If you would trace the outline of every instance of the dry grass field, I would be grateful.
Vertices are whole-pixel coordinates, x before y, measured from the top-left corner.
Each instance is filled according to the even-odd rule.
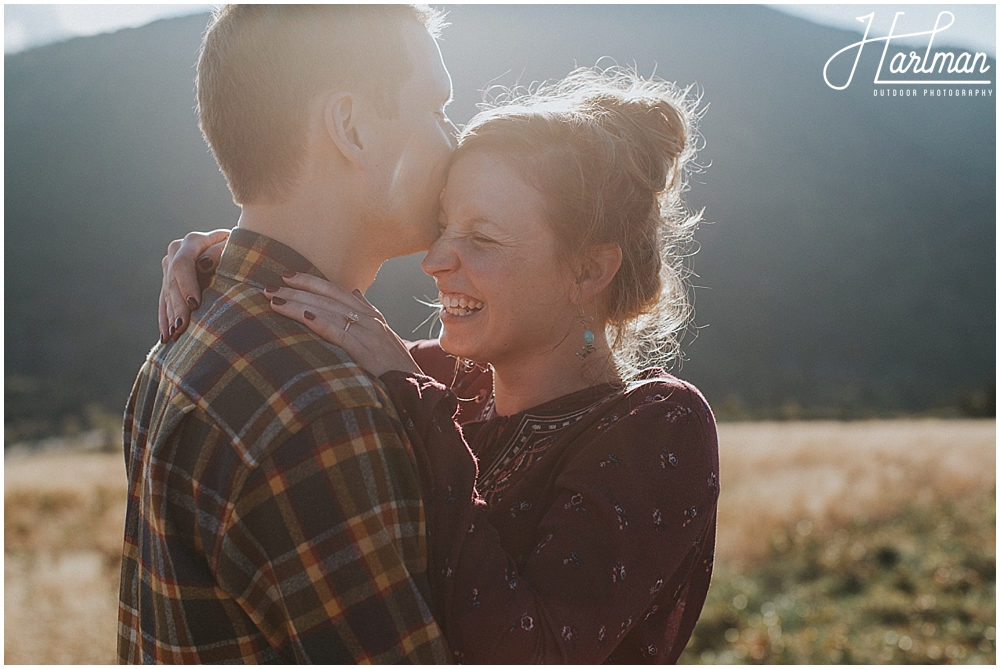
[[[722,485],[716,569],[704,611],[681,663],[850,664],[996,663],[996,645],[996,444],[995,421],[909,420],[905,421],[721,424]]]
[[[682,662],[893,662],[995,662],[995,421],[901,420],[845,423],[727,423],[720,426],[722,482],[716,576],[703,619]],[[107,663],[114,662],[118,568],[125,490],[122,455],[67,451],[5,457],[5,663]],[[917,576],[927,571],[927,587]]]
[[[959,498],[996,487],[996,423],[992,420],[946,420],[929,419],[849,422],[721,423],[719,427],[722,494],[720,504],[717,560],[727,565],[760,558],[767,549],[773,532],[785,526],[789,520],[808,520],[814,524],[838,525],[857,516],[879,517],[894,513],[907,503]]]
[[[4,617],[5,629],[4,662],[20,664],[110,663],[115,661],[118,580],[126,493],[124,464],[122,454],[63,451],[20,457],[5,456]]]

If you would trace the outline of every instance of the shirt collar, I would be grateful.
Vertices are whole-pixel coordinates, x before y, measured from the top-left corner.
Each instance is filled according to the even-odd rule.
[[[325,276],[311,263],[290,247],[264,235],[241,228],[235,228],[231,233],[221,259],[217,274],[258,288],[262,290],[267,286],[283,286],[282,273],[289,271],[309,274],[326,280]]]

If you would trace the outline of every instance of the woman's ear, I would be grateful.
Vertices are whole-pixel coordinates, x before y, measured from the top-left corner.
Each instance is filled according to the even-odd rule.
[[[622,252],[618,244],[614,243],[593,245],[584,253],[577,266],[576,294],[580,305],[586,304],[602,292],[611,282],[621,266],[622,260]]]
[[[358,99],[351,92],[338,92],[332,94],[328,97],[324,106],[324,120],[327,133],[334,145],[348,162],[359,168],[364,168],[364,144],[359,130],[361,109]]]

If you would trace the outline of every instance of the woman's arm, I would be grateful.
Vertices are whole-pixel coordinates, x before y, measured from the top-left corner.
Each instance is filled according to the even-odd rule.
[[[665,398],[639,405],[571,455],[554,481],[555,501],[542,510],[536,507],[545,500],[503,498],[502,507],[511,513],[488,512],[475,493],[476,463],[453,420],[454,396],[428,379],[392,371],[383,377],[418,455],[427,520],[431,585],[438,619],[453,650],[469,662],[512,663],[553,662],[590,664],[604,662],[627,634],[649,627],[653,651],[668,657],[675,649],[662,647],[662,621],[644,619],[654,602],[662,606],[654,615],[670,616],[693,570],[706,568],[693,558],[713,527],[718,487],[710,442],[714,442],[714,430],[690,396],[685,403]],[[530,547],[521,554],[509,554],[496,522],[502,523],[504,533],[534,532]]]
[[[330,282],[308,274],[296,273],[281,277],[288,287],[268,287],[266,293],[271,299],[271,307],[278,313],[298,321],[327,341],[346,350],[357,364],[373,375],[378,376],[390,370],[399,370],[421,374],[423,373],[410,354],[407,344],[388,326],[383,315],[367,301],[359,290],[348,291]]]
[[[407,342],[398,337],[388,325],[383,315],[356,290],[350,292],[330,282],[307,274],[300,273],[282,277],[286,287],[268,287],[266,291],[276,312],[298,321],[325,340],[344,349],[365,371],[377,376],[393,369],[429,375],[455,390],[462,399],[461,403],[464,419],[471,420],[477,416],[492,389],[492,376],[485,367],[474,366],[470,371],[442,350],[436,341]]]

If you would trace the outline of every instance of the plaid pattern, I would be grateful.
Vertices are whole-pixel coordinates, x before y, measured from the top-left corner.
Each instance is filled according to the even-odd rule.
[[[271,311],[264,285],[282,285],[281,271],[320,273],[291,248],[239,228],[231,236],[215,280],[186,333],[176,342],[154,347],[141,370],[126,409],[124,437],[129,489],[120,595],[118,655],[122,663],[291,662],[356,663],[447,662],[450,655],[429,607],[423,510],[411,447],[397,414],[379,381],[368,376],[340,349],[322,341],[304,327]]]

